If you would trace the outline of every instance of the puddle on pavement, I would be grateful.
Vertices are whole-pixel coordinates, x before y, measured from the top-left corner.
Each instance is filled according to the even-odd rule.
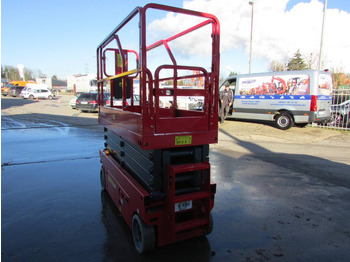
[[[100,131],[70,127],[63,123],[56,121],[52,121],[49,123],[31,123],[28,128],[28,122],[18,121],[7,121],[1,132],[2,138],[1,142],[2,150],[1,165],[11,165],[35,162],[55,161],[65,159],[76,159],[92,157],[98,157],[99,148],[103,148],[103,133]],[[8,126],[12,127],[9,129],[3,129]]]

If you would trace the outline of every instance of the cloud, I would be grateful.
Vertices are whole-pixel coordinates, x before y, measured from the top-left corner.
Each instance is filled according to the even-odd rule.
[[[301,2],[294,6],[288,11],[286,7],[289,0],[255,0],[254,7],[253,50],[253,59],[264,59],[268,62],[272,60],[281,60],[292,57],[295,52],[299,49],[302,54],[307,55],[311,53],[318,54],[320,49],[321,32],[323,13],[323,1],[313,0],[307,3]],[[227,52],[234,50],[243,50],[248,57],[249,52],[251,17],[252,6],[248,4],[249,0],[193,0],[183,2],[183,8],[214,14],[219,19],[221,28],[221,57]],[[350,72],[350,36],[347,32],[346,26],[350,24],[350,13],[337,9],[327,9],[324,34],[323,56],[327,59],[325,65],[329,68],[340,68],[346,72]],[[187,20],[173,14],[168,14],[166,18],[154,21],[150,27],[160,26],[165,31],[171,31],[186,26]],[[181,47],[182,54],[192,54],[209,55],[210,51],[201,37],[198,33],[194,38],[188,40],[188,45]]]

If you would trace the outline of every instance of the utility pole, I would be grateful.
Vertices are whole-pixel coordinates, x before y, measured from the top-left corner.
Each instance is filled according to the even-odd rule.
[[[250,5],[252,6],[251,21],[251,27],[250,42],[250,47],[249,62],[249,75],[251,72],[251,61],[252,51],[252,47],[253,31],[253,15],[254,11],[253,7],[254,5],[254,1],[250,1],[249,4]]]
[[[323,17],[322,26],[321,39],[320,48],[319,57],[318,70],[321,70],[322,53],[323,45],[324,28],[326,14],[327,4],[327,0],[325,0],[324,5]]]

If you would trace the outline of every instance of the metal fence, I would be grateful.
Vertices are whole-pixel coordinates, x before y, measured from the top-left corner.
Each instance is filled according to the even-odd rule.
[[[350,131],[350,118],[349,120],[350,112],[350,86],[341,86],[334,90],[333,91],[332,97],[331,116],[330,120],[324,123],[320,124],[314,124],[311,126],[315,126],[324,128],[335,129],[339,130]]]

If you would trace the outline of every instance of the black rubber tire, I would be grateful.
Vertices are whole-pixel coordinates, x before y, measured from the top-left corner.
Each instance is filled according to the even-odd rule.
[[[54,98],[50,95],[49,97],[48,95],[48,99],[51,100]]]
[[[334,125],[337,127],[343,127],[343,118],[341,114],[336,114],[334,116],[332,115],[333,120],[334,118]]]
[[[307,126],[309,124],[307,123],[302,123],[300,124],[296,124],[297,127],[303,128]]]
[[[340,125],[341,121],[341,115],[340,115],[336,113],[332,113],[330,119],[328,121],[327,126],[336,127],[338,127]]]
[[[100,172],[100,176],[101,190],[105,191],[106,189],[106,181],[105,172],[103,167],[101,167]]]
[[[34,97],[35,96],[31,95],[30,94],[29,99],[34,99]]]
[[[211,213],[210,213],[209,228],[209,229],[204,231],[204,235],[208,235],[213,231],[214,223],[213,218]]]
[[[294,125],[294,123],[293,119],[290,114],[286,112],[282,112],[275,117],[275,121],[276,127],[282,130],[286,130],[290,128]]]
[[[135,214],[132,219],[132,234],[136,250],[140,253],[140,254],[148,252],[154,249],[155,247],[156,242],[155,233],[154,227],[150,227],[146,225],[145,224],[142,220],[138,214]]]

